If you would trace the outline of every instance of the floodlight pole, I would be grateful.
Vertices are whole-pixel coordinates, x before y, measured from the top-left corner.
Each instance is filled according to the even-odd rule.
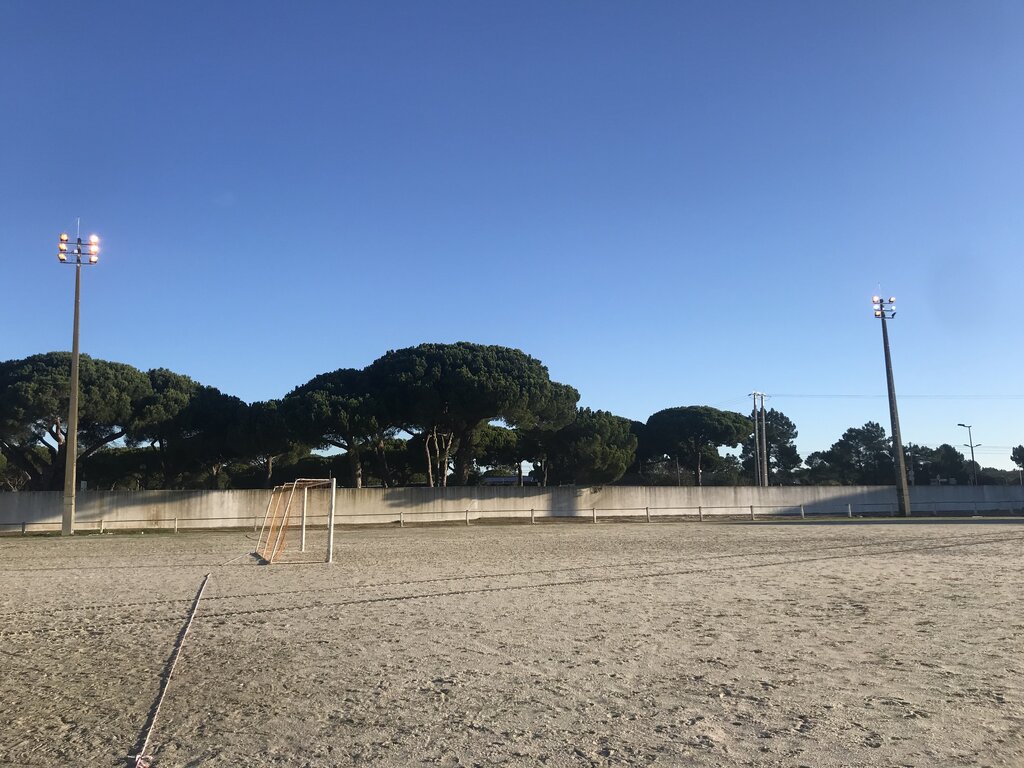
[[[906,517],[911,517],[911,507],[905,460],[901,437],[887,325],[887,320],[895,317],[895,298],[884,299],[878,296],[872,298],[875,317],[881,320],[883,342],[894,455],[897,478],[899,512]]]
[[[78,405],[79,401],[79,348],[81,271],[83,264],[95,265],[98,261],[99,239],[96,235],[90,236],[88,246],[82,240],[79,232],[76,236],[76,242],[71,252],[75,257],[73,262],[68,261],[69,236],[65,233],[61,233],[58,243],[58,258],[61,263],[73,263],[76,271],[75,286],[72,354],[70,378],[69,414],[65,444],[65,476],[61,528],[62,536],[73,535],[76,509]],[[82,262],[85,254],[86,261]]]

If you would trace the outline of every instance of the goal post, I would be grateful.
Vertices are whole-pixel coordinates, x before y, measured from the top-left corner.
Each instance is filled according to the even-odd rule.
[[[324,562],[329,563],[333,562],[333,552],[336,498],[336,479],[301,478],[272,488],[254,554],[266,564],[276,563],[287,550],[290,530],[298,524],[300,531],[300,552],[306,552],[306,534],[310,503],[310,490],[327,490],[326,507],[327,547]],[[313,497],[323,497],[322,493]]]

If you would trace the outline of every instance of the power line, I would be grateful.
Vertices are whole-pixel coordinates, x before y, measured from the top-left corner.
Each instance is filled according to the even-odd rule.
[[[901,399],[908,399],[965,400],[1024,400],[1024,395],[955,395],[933,394],[910,394],[908,395],[900,395]],[[882,394],[842,394],[776,393],[771,396],[778,398],[803,399],[879,399],[887,396]]]

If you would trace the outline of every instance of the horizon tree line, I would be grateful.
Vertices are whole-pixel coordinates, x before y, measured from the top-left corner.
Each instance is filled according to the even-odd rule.
[[[301,476],[335,476],[351,487],[418,485],[439,487],[480,483],[489,475],[515,476],[517,484],[605,484],[742,485],[754,483],[753,415],[698,405],[665,408],[641,422],[577,405],[581,395],[573,386],[553,381],[542,362],[514,348],[460,342],[452,344],[424,344],[388,352],[363,369],[343,368],[319,374],[279,399],[249,403],[165,368],[140,371],[127,364],[80,356],[79,477],[94,489],[159,489],[268,487]],[[0,490],[61,490],[65,466],[70,353],[54,352],[0,362]],[[802,460],[795,446],[796,425],[780,411],[769,409],[765,416],[771,484],[894,484],[891,442],[876,422],[848,430],[835,444]],[[908,465],[916,482],[965,482],[973,467],[952,445],[935,448],[907,445]],[[1007,483],[1012,473],[974,467],[980,483]],[[1016,447],[1011,459],[1024,469],[1024,446]]]

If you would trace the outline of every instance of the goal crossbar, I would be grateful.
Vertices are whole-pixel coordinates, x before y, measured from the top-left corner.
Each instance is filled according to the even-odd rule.
[[[296,516],[296,508],[301,505],[301,523],[302,551],[305,551],[306,511],[309,489],[330,488],[330,494],[327,526],[328,540],[325,562],[330,563],[333,559],[333,544],[336,494],[336,480],[332,478],[301,478],[294,481],[276,486],[272,490],[257,542],[255,553],[266,564],[274,564],[285,550],[289,531]]]

